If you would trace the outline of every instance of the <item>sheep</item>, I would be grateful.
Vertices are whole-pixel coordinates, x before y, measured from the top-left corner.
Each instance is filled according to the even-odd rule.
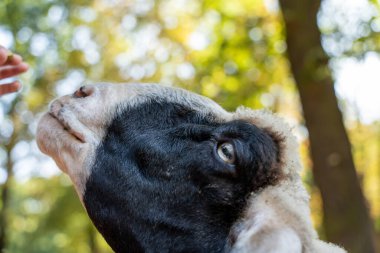
[[[270,112],[239,107],[235,112],[227,112],[212,100],[185,90],[152,84],[119,84],[99,83],[83,86],[73,93],[54,100],[39,122],[37,130],[37,142],[41,151],[54,159],[59,168],[70,177],[81,202],[95,226],[115,252],[187,252],[320,253],[340,253],[345,252],[342,248],[319,240],[310,220],[309,196],[302,184],[299,174],[301,167],[298,154],[298,146],[289,126]]]

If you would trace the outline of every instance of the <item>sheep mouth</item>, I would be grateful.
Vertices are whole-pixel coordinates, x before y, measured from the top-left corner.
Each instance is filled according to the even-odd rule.
[[[67,124],[64,123],[66,122],[62,122],[54,113],[50,112],[48,114],[53,118],[61,125],[63,130],[71,135],[77,140],[83,143],[85,143],[84,137],[83,134],[80,133],[74,130]]]

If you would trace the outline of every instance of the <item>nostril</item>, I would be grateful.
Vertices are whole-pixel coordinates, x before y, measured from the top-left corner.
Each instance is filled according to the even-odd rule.
[[[88,86],[81,86],[78,90],[73,93],[74,97],[79,98],[84,98],[90,96],[93,92],[93,88]]]

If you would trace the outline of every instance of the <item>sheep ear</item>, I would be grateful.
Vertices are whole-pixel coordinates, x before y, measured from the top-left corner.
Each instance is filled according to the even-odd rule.
[[[241,235],[239,239],[230,252],[234,253],[243,252],[268,253],[302,253],[302,243],[300,238],[295,232],[295,231],[288,227],[276,227],[275,224],[265,224],[265,227],[260,227],[252,231],[245,231],[248,235]]]
[[[251,196],[239,223],[234,225],[231,234],[234,235],[235,241],[232,252],[251,252],[261,248],[261,252],[301,252],[303,248],[311,248],[315,247],[311,243],[316,237],[316,233],[312,226],[310,218],[309,200],[309,196],[303,185],[299,174],[301,167],[298,151],[298,145],[295,137],[292,133],[291,128],[280,118],[269,112],[260,110],[252,110],[244,108],[239,108],[234,115],[234,119],[238,119],[247,121],[264,130],[272,137],[277,144],[279,148],[280,169],[282,174],[281,180],[274,185],[266,187],[260,191]]]

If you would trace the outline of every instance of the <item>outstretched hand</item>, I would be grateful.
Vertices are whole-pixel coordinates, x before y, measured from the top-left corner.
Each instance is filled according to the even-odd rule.
[[[3,47],[0,46],[0,80],[5,78],[12,77],[27,71],[29,67],[27,63],[23,62],[23,60],[21,56],[16,54],[13,54],[9,51]],[[12,82],[0,85],[0,96],[9,93],[15,92],[21,88],[21,84],[17,80]]]

